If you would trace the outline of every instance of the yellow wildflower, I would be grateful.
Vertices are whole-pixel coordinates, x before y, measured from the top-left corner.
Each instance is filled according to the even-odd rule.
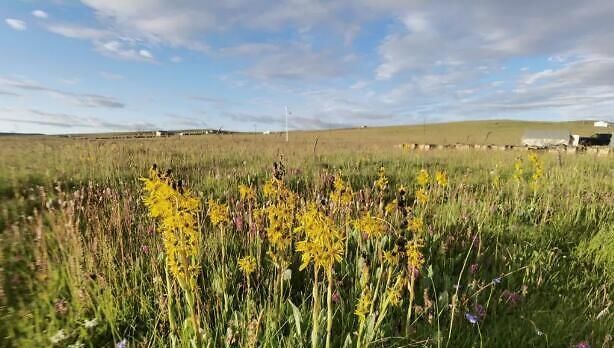
[[[378,178],[375,182],[374,184],[376,188],[380,191],[384,191],[387,188],[388,184],[388,179],[385,173],[385,169],[384,166],[381,166],[378,171]]]
[[[239,190],[240,196],[242,200],[254,200],[255,198],[255,193],[252,187],[241,184],[240,186],[239,184]]]
[[[393,267],[399,264],[399,256],[398,247],[396,244],[393,249],[389,251],[386,251],[383,253],[384,261]]]
[[[370,312],[373,294],[370,288],[365,288],[362,292],[360,297],[356,306],[355,313],[358,317],[361,322],[365,321],[367,316]]]
[[[424,257],[419,248],[422,246],[420,240],[414,240],[407,243],[406,251],[408,266],[411,269],[420,269],[424,263]]]
[[[410,222],[409,224],[410,230],[414,232],[415,233],[420,233],[423,231],[424,227],[424,223],[422,218],[420,217],[413,217]]]
[[[305,234],[305,239],[296,243],[296,251],[301,252],[301,258],[302,262],[300,269],[304,269],[313,261],[316,272],[320,268],[327,270],[331,268],[336,262],[341,262],[345,247],[344,237],[340,229],[337,228],[331,218],[320,212],[314,204],[310,204],[306,211],[299,217],[300,225],[297,229],[297,232],[301,232]]]
[[[427,170],[423,169],[422,168],[416,177],[416,178],[418,185],[423,186],[423,187],[429,184],[430,176]]]
[[[415,193],[416,201],[420,204],[426,204],[428,201],[428,195],[427,191],[423,188],[419,188]]]
[[[263,189],[265,196],[269,198],[269,205],[261,210],[267,220],[268,224],[265,229],[269,243],[269,247],[267,253],[274,264],[278,267],[284,267],[291,255],[292,231],[295,219],[295,212],[298,201],[297,195],[285,187],[284,183],[281,179],[271,178],[265,185]]]
[[[345,183],[341,176],[337,175],[335,178],[333,185],[333,190],[330,195],[331,201],[335,204],[343,206],[349,206],[352,202],[352,189],[350,185]]]
[[[208,213],[207,213],[212,224],[217,227],[229,223],[230,219],[228,209],[229,209],[227,205],[219,203],[212,199],[209,199],[208,202]]]
[[[372,216],[369,211],[360,218],[354,221],[354,225],[355,229],[363,233],[367,234],[368,237],[373,238],[378,238],[382,236],[386,231],[386,226],[382,218],[376,216]]]
[[[183,188],[180,182],[172,182],[170,176],[162,177],[156,170],[152,170],[149,178],[140,178],[143,182],[144,196],[143,200],[148,210],[149,216],[158,220],[166,254],[166,260],[169,270],[184,288],[193,288],[196,284],[196,279],[200,270],[198,259],[202,247],[199,233],[197,229],[197,215],[200,209],[200,202],[190,191]]]
[[[532,164],[533,168],[533,173],[531,177],[531,188],[536,191],[539,186],[539,181],[540,179],[543,175],[543,167],[541,162],[537,155],[533,153],[529,155],[529,159]]]
[[[387,204],[386,204],[385,208],[386,214],[390,215],[394,213],[396,211],[398,203],[397,199],[395,199]]]
[[[437,171],[435,175],[435,178],[438,185],[442,187],[446,187],[448,183],[448,177],[445,171]]]
[[[400,304],[401,300],[402,292],[407,279],[403,278],[405,277],[399,276],[393,286],[387,290],[387,298],[390,304],[394,307],[398,306]]]
[[[256,260],[253,256],[249,255],[239,259],[238,264],[239,268],[243,274],[247,277],[256,270]]]

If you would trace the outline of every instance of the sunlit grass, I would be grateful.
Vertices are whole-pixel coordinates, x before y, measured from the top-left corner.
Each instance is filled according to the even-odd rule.
[[[3,346],[112,346],[121,342],[130,346],[364,346],[572,346],[583,340],[595,347],[611,344],[614,321],[611,294],[614,290],[611,242],[614,238],[614,163],[611,158],[506,152],[480,153],[449,151],[416,154],[351,137],[344,140],[356,146],[341,148],[333,142],[321,141],[314,152],[314,139],[306,135],[289,144],[264,137],[201,137],[178,139],[107,141],[64,140],[4,141],[0,153],[5,164],[0,169],[0,332]],[[148,170],[153,162],[174,174],[148,176]]]

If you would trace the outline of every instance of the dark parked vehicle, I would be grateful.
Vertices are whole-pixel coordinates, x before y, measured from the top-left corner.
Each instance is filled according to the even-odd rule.
[[[593,134],[592,136],[588,137],[580,137],[579,141],[579,145],[588,146],[608,146],[612,137],[612,133],[601,133],[599,134]]]

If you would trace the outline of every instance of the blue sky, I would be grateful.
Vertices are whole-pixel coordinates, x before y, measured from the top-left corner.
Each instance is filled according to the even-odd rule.
[[[291,108],[291,129],[316,129],[368,125],[372,126],[479,119],[518,119],[541,120],[610,119],[614,118],[614,1],[473,1],[463,4],[444,1],[358,0],[228,0],[81,0],[14,0],[0,2],[0,132],[70,133],[159,129],[214,128],[249,131],[283,129],[284,106]]]

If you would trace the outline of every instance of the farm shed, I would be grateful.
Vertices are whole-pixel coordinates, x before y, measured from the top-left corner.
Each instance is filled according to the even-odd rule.
[[[529,130],[524,133],[521,140],[522,145],[529,147],[538,148],[542,148],[556,146],[566,146],[570,144],[571,137],[569,131],[563,130]]]
[[[605,121],[598,121],[594,122],[594,127],[601,127],[605,128],[609,127],[609,122]]]

